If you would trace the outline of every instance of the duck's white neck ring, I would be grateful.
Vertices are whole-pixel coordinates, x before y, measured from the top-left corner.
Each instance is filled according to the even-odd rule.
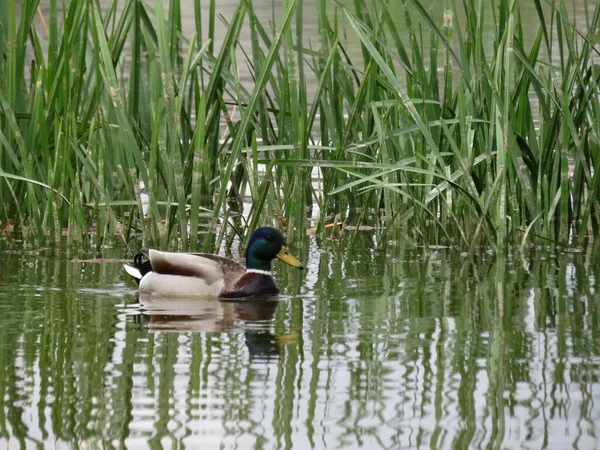
[[[272,276],[272,272],[263,270],[255,269],[248,269],[247,268],[246,273],[254,273],[264,275]]]

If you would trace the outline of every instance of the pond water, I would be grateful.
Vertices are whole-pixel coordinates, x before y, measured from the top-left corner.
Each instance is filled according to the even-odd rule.
[[[292,249],[307,266],[303,273],[276,263],[276,276],[282,292],[277,302],[266,298],[242,303],[183,299],[171,305],[163,298],[141,308],[134,284],[124,276],[119,260],[133,255],[116,246],[99,253],[61,248],[21,249],[5,240],[0,242],[0,448],[267,448],[568,448],[587,449],[600,448],[600,305],[598,292],[600,253],[598,246],[574,250],[535,248],[502,256],[483,251],[478,255],[467,255],[451,248],[421,249],[390,242],[377,249],[377,235],[361,231],[353,246],[346,237],[339,241],[308,237]]]

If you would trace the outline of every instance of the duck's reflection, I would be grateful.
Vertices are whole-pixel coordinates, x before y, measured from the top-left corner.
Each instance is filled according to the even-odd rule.
[[[147,329],[151,332],[239,332],[244,334],[245,342],[250,353],[256,357],[268,358],[279,355],[285,346],[295,342],[296,334],[286,334],[278,335],[273,332],[273,320],[280,302],[276,297],[263,297],[250,300],[234,301],[224,301],[216,299],[181,298],[170,298],[140,295],[139,300],[143,317],[147,319],[146,323]]]

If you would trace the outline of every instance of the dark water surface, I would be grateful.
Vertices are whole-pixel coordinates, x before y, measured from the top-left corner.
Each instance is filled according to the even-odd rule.
[[[294,250],[308,266],[303,273],[277,264],[277,278],[283,293],[278,302],[223,303],[209,300],[181,300],[172,306],[158,298],[147,310],[139,306],[134,284],[124,277],[119,262],[83,263],[76,259],[123,258],[123,249],[107,249],[102,254],[64,249],[22,250],[0,240],[0,448],[319,448],[568,448],[591,449],[600,447],[600,308],[598,292],[600,253],[592,248],[576,252],[545,248],[531,249],[522,256],[466,255],[454,249],[409,249],[389,243],[384,250],[375,250],[373,235],[363,234],[353,249],[348,242],[307,240]]]

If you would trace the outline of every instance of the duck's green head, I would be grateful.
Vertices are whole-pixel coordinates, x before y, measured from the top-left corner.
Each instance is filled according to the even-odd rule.
[[[271,271],[271,263],[272,259],[277,258],[290,265],[303,270],[303,265],[290,253],[286,246],[284,235],[279,230],[269,227],[262,227],[253,232],[246,253],[246,265],[248,269]]]

